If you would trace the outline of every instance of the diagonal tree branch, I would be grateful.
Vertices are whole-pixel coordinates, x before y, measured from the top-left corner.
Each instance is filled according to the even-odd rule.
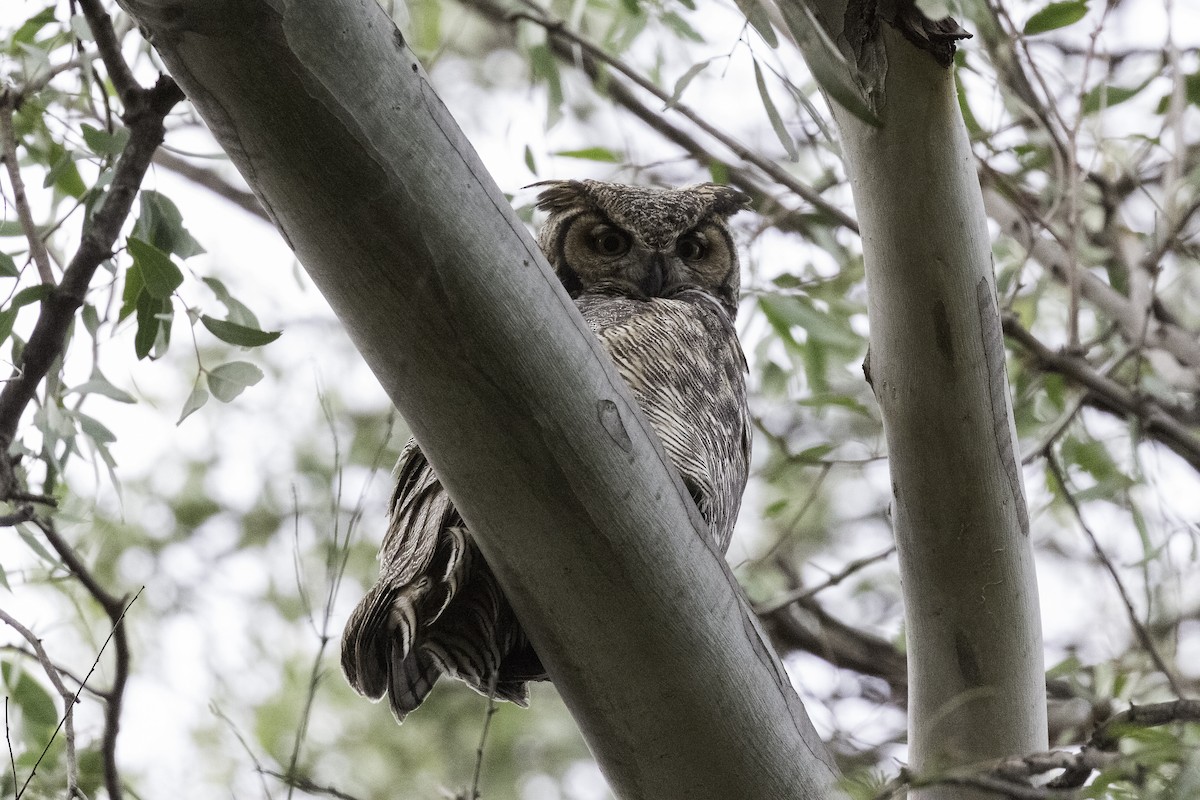
[[[1011,315],[1006,315],[1003,322],[1005,334],[1018,345],[1035,367],[1041,371],[1062,374],[1087,389],[1084,401],[1104,411],[1127,419],[1140,421],[1145,434],[1169,448],[1196,469],[1200,471],[1200,439],[1182,418],[1186,415],[1182,409],[1173,408],[1149,395],[1138,394],[1111,378],[1098,372],[1081,357],[1053,351],[1036,338]]]
[[[625,387],[546,262],[435,93],[400,33],[377,5],[353,0],[258,0],[214,7],[185,0],[124,0],[233,161],[248,180],[402,413],[464,519],[618,796],[699,800],[797,795],[819,798],[835,795],[835,769],[727,566],[708,546],[695,506]]]
[[[63,352],[69,327],[83,302],[92,278],[101,263],[112,255],[112,248],[129,214],[147,169],[164,135],[163,119],[184,96],[171,79],[163,76],[153,88],[129,94],[123,118],[132,133],[115,168],[114,176],[103,203],[91,218],[78,249],[65,270],[61,281],[43,301],[38,319],[13,376],[0,391],[0,451],[6,451],[13,441],[22,415],[54,362]],[[0,484],[0,496],[9,497],[16,487],[7,463],[0,470],[4,479]]]

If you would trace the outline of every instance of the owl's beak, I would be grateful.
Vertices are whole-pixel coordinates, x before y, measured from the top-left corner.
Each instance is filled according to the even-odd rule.
[[[654,253],[650,259],[649,268],[640,288],[647,297],[659,297],[667,280],[667,267],[665,261],[665,255],[661,253]]]

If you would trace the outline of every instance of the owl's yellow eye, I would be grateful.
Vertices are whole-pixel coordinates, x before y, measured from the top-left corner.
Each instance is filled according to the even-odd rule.
[[[684,236],[679,239],[676,246],[676,253],[683,261],[692,262],[697,261],[705,257],[708,253],[709,248],[705,239],[700,234],[692,233]]]
[[[590,243],[594,251],[602,256],[614,257],[622,255],[629,250],[631,243],[629,235],[615,228],[607,226],[602,226],[592,233]]]

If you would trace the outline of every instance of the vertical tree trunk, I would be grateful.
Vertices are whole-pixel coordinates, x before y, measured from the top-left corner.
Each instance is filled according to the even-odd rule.
[[[861,226],[869,299],[870,343],[868,373],[883,415],[894,494],[893,517],[902,577],[909,665],[911,766],[918,775],[933,776],[948,767],[1046,748],[1044,673],[1037,586],[1011,407],[986,220],[973,156],[957,102],[952,71],[872,13],[873,29],[851,29],[860,22],[843,7],[820,12],[837,42],[857,63],[861,82],[881,125],[873,126],[831,101]],[[893,13],[900,26],[933,26],[913,8],[879,6],[877,14]],[[975,796],[961,788],[928,788],[912,793],[924,799]]]

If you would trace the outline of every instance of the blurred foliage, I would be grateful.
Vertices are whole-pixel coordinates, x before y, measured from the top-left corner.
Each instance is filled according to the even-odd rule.
[[[285,288],[286,265],[262,276],[256,246],[200,237],[201,194],[243,191],[227,163],[190,157],[191,171],[157,166],[114,253],[93,282],[71,340],[14,445],[26,486],[60,500],[56,521],[101,583],[120,595],[145,587],[129,613],[134,659],[120,754],[134,796],[322,796],[322,786],[358,797],[433,798],[468,794],[488,703],[458,684],[442,686],[403,727],[347,689],[336,665],[340,623],[373,575],[391,464],[406,436],[306,280]],[[964,3],[950,8],[977,37],[958,51],[958,92],[994,225],[993,257],[1004,311],[1077,370],[1053,369],[1032,349],[1010,339],[1009,368],[1043,591],[1055,743],[1079,742],[1112,709],[1170,699],[1173,690],[1135,635],[1121,600],[1043,456],[1062,464],[1070,494],[1126,585],[1137,616],[1187,694],[1199,689],[1200,599],[1196,589],[1200,484],[1195,463],[1163,441],[1149,411],[1164,412],[1195,440],[1200,433],[1200,363],[1190,359],[1199,329],[1200,63],[1193,27],[1148,19],[1162,10],[1154,1]],[[878,410],[863,376],[868,302],[858,236],[730,145],[698,132],[697,117],[839,210],[853,210],[821,89],[763,3],[649,0],[555,0],[537,5],[420,0],[388,6],[432,80],[527,219],[532,195],[516,188],[552,176],[673,184],[712,179],[737,183],[757,201],[736,223],[745,255],[740,331],[751,365],[756,465],[730,560],[754,602],[811,586],[889,545],[886,446]],[[21,174],[53,266],[60,273],[103,196],[128,135],[88,26],[72,5],[29,1],[0,23],[5,84]],[[25,621],[78,682],[96,660],[95,690],[113,678],[107,623],[30,523],[0,530],[0,605]],[[854,797],[876,797],[904,755],[902,701],[876,677],[830,665],[828,652],[785,655],[816,724],[834,745]],[[607,797],[580,737],[550,685],[536,687],[532,710],[498,708],[483,751],[481,795],[491,800]],[[25,797],[61,796],[67,762],[58,726],[63,706],[19,637],[0,654],[11,746],[20,782],[42,758]],[[1118,764],[1095,779],[1086,797],[1190,797],[1200,792],[1195,725],[1128,731]],[[0,225],[0,357],[16,363],[45,297],[8,182]],[[874,561],[823,588],[817,598],[838,619],[903,650],[901,590],[893,557]],[[102,698],[84,690],[77,711],[80,789],[101,796]],[[217,150],[190,109],[168,119],[168,151],[193,155]],[[158,61],[114,5],[116,33],[143,84],[153,79]],[[1084,371],[1108,378],[1134,398],[1127,407],[1079,381]],[[561,30],[593,43],[604,56],[590,73],[575,44],[562,49]],[[15,794],[13,770],[0,767],[0,795]],[[632,74],[656,91],[629,90]]]

